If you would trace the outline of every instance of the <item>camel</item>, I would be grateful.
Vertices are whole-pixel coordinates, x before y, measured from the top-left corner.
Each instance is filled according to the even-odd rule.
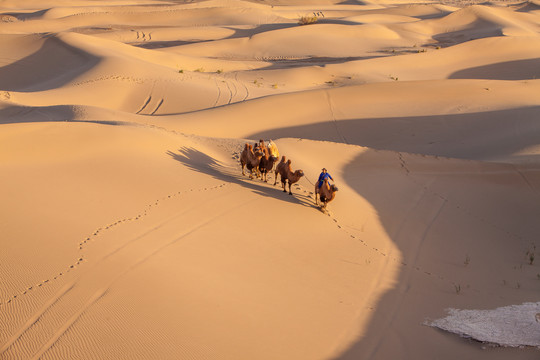
[[[289,195],[292,195],[291,187],[293,183],[297,183],[304,174],[302,170],[297,170],[293,172],[291,165],[291,160],[286,160],[285,156],[283,156],[280,162],[276,167],[275,174],[275,181],[274,186],[277,182],[277,175],[279,174],[281,178],[281,182],[283,187],[283,192],[286,192],[286,184],[288,180],[289,186]]]
[[[319,200],[317,196],[319,193],[321,204],[321,210],[325,210],[328,203],[334,199],[338,190],[338,188],[334,185],[336,184],[329,185],[328,180],[329,179],[325,179],[320,189],[318,187],[316,183],[315,188],[315,199],[316,205],[319,205],[318,200]]]
[[[263,139],[260,139],[259,142],[254,143],[253,147],[253,151],[256,152],[258,151],[262,153],[264,148],[266,147],[266,146]]]
[[[259,166],[259,170],[261,174],[261,180],[267,182],[267,173],[272,171],[275,163],[277,159],[277,157],[271,156],[270,153],[269,149],[267,147],[263,147],[263,155],[261,158]]]
[[[274,169],[275,175],[275,181],[273,185],[275,186],[277,182],[278,178],[278,174],[280,174],[280,170],[281,171],[285,169],[287,165],[287,161],[285,156],[282,156],[281,160],[280,161],[276,166],[275,171]]]
[[[259,178],[259,164],[263,154],[257,149],[254,153],[252,145],[246,143],[244,149],[241,154],[240,159],[242,170],[242,175],[245,175],[244,167],[251,172],[249,176],[253,180],[253,173],[255,169],[255,175]]]

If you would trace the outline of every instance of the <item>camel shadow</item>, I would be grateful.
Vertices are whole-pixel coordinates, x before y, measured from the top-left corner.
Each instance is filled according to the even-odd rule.
[[[225,164],[204,153],[194,148],[182,147],[177,152],[167,151],[168,155],[188,168],[193,171],[206,174],[211,176],[215,179],[228,183],[239,185],[250,190],[254,193],[260,196],[267,197],[299,205],[316,208],[311,197],[298,192],[299,188],[297,184],[293,184],[293,189],[297,190],[292,196],[282,191],[280,185],[273,186],[270,180],[266,183],[258,179],[251,180],[246,175],[242,177],[239,164],[238,170],[234,170]]]

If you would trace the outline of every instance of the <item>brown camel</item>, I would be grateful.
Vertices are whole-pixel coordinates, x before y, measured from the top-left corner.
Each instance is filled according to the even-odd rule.
[[[324,211],[325,210],[328,203],[334,199],[338,190],[338,188],[334,185],[336,184],[329,185],[328,180],[329,179],[325,179],[320,189],[319,189],[317,185],[315,185],[315,198],[317,206],[318,204],[318,199],[317,194],[319,194],[321,203],[321,207]]]
[[[267,183],[267,173],[272,171],[272,170],[277,159],[277,157],[271,156],[268,148],[264,146],[263,151],[263,155],[261,158],[259,166],[259,170],[261,174],[261,180],[263,180]]]
[[[289,186],[289,195],[292,195],[291,186],[295,183],[299,181],[304,174],[302,170],[297,170],[293,172],[291,165],[291,159],[285,161],[285,156],[283,156],[280,162],[276,167],[275,174],[275,181],[274,186],[277,181],[277,175],[279,174],[281,178],[282,188],[283,186],[283,192],[286,192],[286,184],[288,180]]]
[[[263,154],[257,149],[254,153],[252,145],[246,143],[244,149],[241,154],[240,159],[242,170],[242,175],[245,175],[244,167],[251,172],[249,176],[253,180],[253,173],[255,170],[255,175],[259,178],[259,171],[258,167],[260,162],[260,160]]]
[[[287,163],[285,155],[284,157],[283,155],[280,161],[276,166],[274,171],[275,175],[275,179],[274,186],[276,185],[278,178],[278,174],[280,173],[281,169],[285,169]]]

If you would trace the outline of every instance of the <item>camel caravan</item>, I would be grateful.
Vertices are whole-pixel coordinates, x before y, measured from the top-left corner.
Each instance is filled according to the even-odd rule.
[[[246,175],[245,170],[249,171],[249,179],[260,178],[263,182],[268,182],[268,173],[274,171],[275,178],[274,187],[277,183],[279,174],[283,192],[286,192],[286,186],[288,182],[290,196],[292,192],[291,186],[303,177],[305,173],[301,169],[293,171],[290,158],[287,160],[285,156],[282,156],[280,162],[276,164],[279,157],[279,152],[275,143],[270,139],[267,145],[262,139],[253,145],[246,143],[240,157],[240,162],[242,170],[242,175]],[[333,179],[324,167],[315,186],[315,204],[323,210],[325,210],[328,203],[334,199],[338,190],[335,184],[329,184],[329,179],[333,181]]]

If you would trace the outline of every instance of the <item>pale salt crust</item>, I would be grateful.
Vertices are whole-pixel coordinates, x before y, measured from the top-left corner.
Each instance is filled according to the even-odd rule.
[[[495,344],[510,347],[531,346],[540,348],[540,323],[538,319],[540,312],[540,302],[535,303],[525,303],[521,305],[512,305],[491,310],[470,310],[448,309],[449,316],[430,322],[426,322],[427,325],[457,334],[464,337],[471,338],[483,342]]]

